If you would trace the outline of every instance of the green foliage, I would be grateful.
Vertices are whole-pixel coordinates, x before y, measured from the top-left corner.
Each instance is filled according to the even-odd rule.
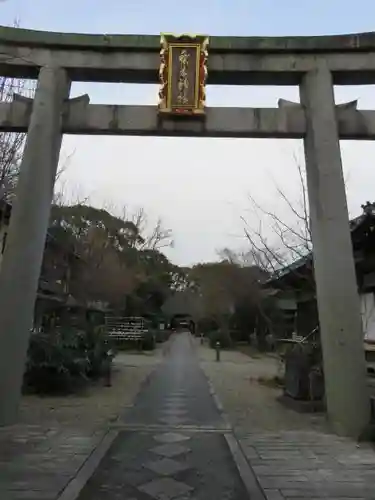
[[[249,340],[249,335],[248,331],[240,329],[231,329],[230,332],[230,336],[232,340],[233,343],[235,344],[239,342],[248,342]]]
[[[38,393],[65,392],[74,391],[90,378],[94,378],[101,374],[103,362],[107,357],[108,346],[101,328],[90,329],[86,332],[78,332],[71,329],[63,329],[48,333],[37,333],[32,335],[30,340],[24,382],[25,388],[30,389]]]
[[[37,392],[41,392],[70,391],[74,382],[80,379],[85,379],[89,366],[89,359],[86,352],[81,348],[82,338],[77,335],[73,335],[68,331],[61,331],[47,334],[41,333],[33,334],[30,340],[26,370],[25,375],[25,385]]]
[[[126,316],[143,316],[160,313],[163,303],[173,290],[186,285],[185,273],[177,266],[173,265],[164,254],[157,249],[157,245],[170,241],[170,231],[163,229],[159,221],[152,234],[151,239],[144,234],[144,221],[141,214],[133,220],[128,220],[126,215],[118,217],[104,210],[82,204],[71,206],[53,206],[52,209],[49,233],[60,243],[68,249],[72,250],[79,256],[82,263],[78,275],[71,278],[72,294],[81,300],[100,301],[108,304],[109,308],[121,310]]]
[[[101,326],[93,327],[90,325],[86,332],[84,349],[85,347],[89,361],[88,376],[94,378],[100,376],[102,372],[103,362],[107,357],[107,353],[111,346],[110,345],[105,335],[105,327]]]
[[[257,313],[262,296],[260,284],[260,276],[259,269],[254,266],[246,266],[234,261],[226,259],[219,262],[204,263],[194,266],[189,273],[189,279],[198,288],[201,299],[201,305],[199,327],[199,331],[211,331],[216,329],[231,330],[235,331],[236,340],[248,340],[248,336],[254,329]]]
[[[233,343],[230,335],[228,331],[223,330],[220,330],[216,331],[210,332],[209,337],[209,343],[211,348],[216,348],[217,341],[218,343],[219,341],[221,349],[226,349],[232,347]]]
[[[78,252],[82,251],[82,245],[86,244],[87,238],[94,229],[99,230],[104,234],[110,246],[117,249],[132,248],[139,244],[143,244],[144,240],[140,234],[138,229],[134,222],[114,216],[105,210],[82,204],[78,204],[71,206],[53,206],[51,212],[51,226],[50,231],[56,237],[62,236],[61,241],[70,242]]]
[[[210,332],[217,331],[219,328],[218,322],[213,319],[208,317],[205,317],[198,320],[198,330],[202,332]]]
[[[138,252],[137,270],[137,275],[139,279],[131,295],[127,297],[127,301],[126,314],[130,316],[136,316],[153,317],[160,316],[162,306],[166,300],[171,294],[175,287],[181,285],[180,283],[182,274],[179,272],[179,268],[171,263],[166,256],[157,250],[151,249],[145,249]]]

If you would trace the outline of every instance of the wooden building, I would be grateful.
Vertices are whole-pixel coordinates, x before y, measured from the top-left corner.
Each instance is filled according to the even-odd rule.
[[[290,337],[294,334],[304,338],[319,326],[316,297],[312,254],[308,254],[291,265],[280,270],[268,279],[265,285],[268,290],[272,290],[276,297],[279,308],[283,313],[284,319],[280,334],[286,337]],[[365,340],[375,342],[375,203],[368,202],[362,206],[363,211],[361,215],[350,221],[350,226],[358,287],[361,303],[362,320]],[[338,247],[337,252],[341,251]]]

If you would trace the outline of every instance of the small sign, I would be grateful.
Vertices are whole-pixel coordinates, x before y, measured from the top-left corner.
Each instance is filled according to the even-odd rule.
[[[204,115],[205,111],[208,49],[209,37],[201,35],[183,35],[161,34],[161,62],[159,70],[160,85],[159,96],[159,109],[160,113],[164,113],[184,115]]]

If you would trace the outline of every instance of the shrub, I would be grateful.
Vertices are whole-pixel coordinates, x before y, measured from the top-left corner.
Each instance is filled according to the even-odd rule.
[[[220,342],[220,347],[224,349],[226,348],[230,348],[232,345],[232,340],[228,331],[220,330],[216,331],[210,332],[209,337],[209,343],[211,348],[215,348],[217,342]]]
[[[32,334],[29,345],[24,381],[24,387],[39,393],[64,392],[74,391],[90,378],[95,378],[102,374],[103,363],[106,358],[109,345],[101,327],[89,327],[87,331],[83,332],[72,329],[62,329],[47,333]]]
[[[29,344],[28,355],[24,379],[25,386],[39,392],[47,392],[71,391],[76,383],[87,379],[87,374],[89,370],[90,361],[86,351],[82,347],[83,339],[81,335],[71,331],[63,330],[49,333],[38,333],[32,335]]]
[[[106,358],[106,354],[111,346],[105,333],[105,328],[102,326],[98,326],[94,327],[90,326],[87,330],[84,341],[83,349],[87,351],[87,355],[89,360],[88,376],[95,378],[102,374],[103,362]]]

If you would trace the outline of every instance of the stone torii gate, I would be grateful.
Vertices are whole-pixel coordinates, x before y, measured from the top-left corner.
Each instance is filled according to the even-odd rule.
[[[357,436],[369,422],[370,408],[367,390],[360,310],[350,236],[339,139],[375,139],[375,111],[358,111],[355,102],[340,106],[335,106],[333,85],[375,84],[375,33],[320,37],[252,38],[211,37],[209,44],[208,84],[225,85],[299,85],[301,104],[280,101],[277,109],[207,108],[203,118],[162,116],[157,106],[90,105],[88,96],[69,100],[71,81],[150,83],[159,83],[160,36],[85,35],[40,32],[0,27],[0,74],[4,76],[39,79],[34,101],[18,97],[11,103],[0,103],[0,131],[23,131],[28,134],[0,277],[0,425],[15,421],[46,234],[62,136],[67,134],[274,138],[304,138],[317,294],[323,351],[328,415],[338,433]],[[174,86],[172,76],[167,84]],[[172,56],[168,63],[175,64]]]

